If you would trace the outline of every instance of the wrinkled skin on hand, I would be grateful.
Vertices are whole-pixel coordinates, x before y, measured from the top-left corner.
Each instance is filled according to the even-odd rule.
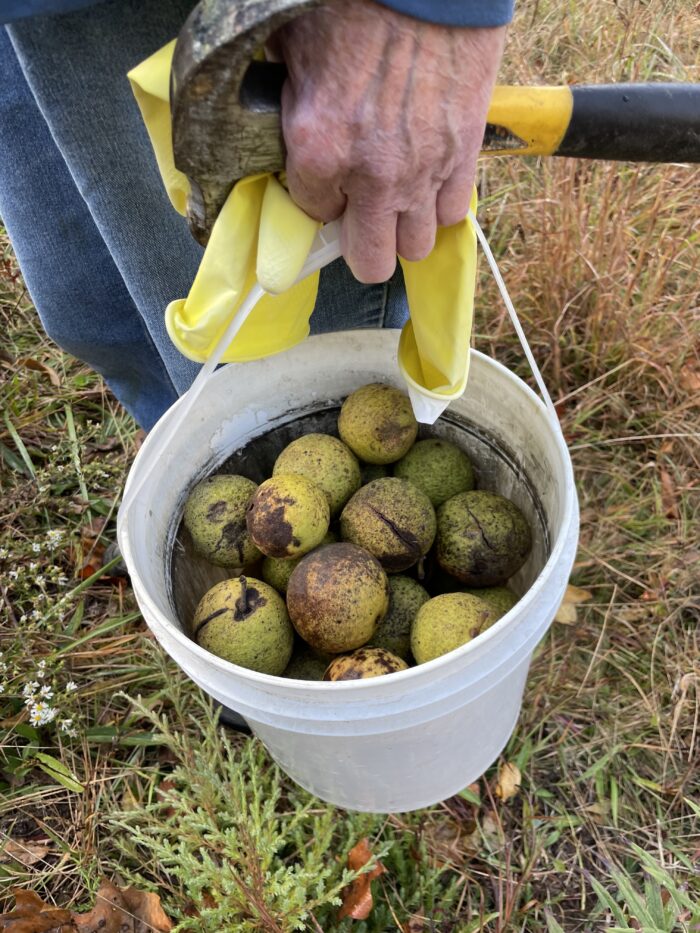
[[[342,251],[356,278],[367,283],[385,281],[394,271],[397,252],[409,261],[424,258],[434,246],[436,225],[452,225],[466,216],[488,107],[503,47],[505,27],[481,29],[442,27],[398,14],[369,0],[335,0],[293,21],[276,34],[275,51],[286,63],[289,75],[282,96],[283,131],[288,152],[287,171],[289,190],[296,202],[311,215],[326,222],[342,216]]]

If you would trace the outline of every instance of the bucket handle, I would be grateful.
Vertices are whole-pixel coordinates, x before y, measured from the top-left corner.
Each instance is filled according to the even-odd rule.
[[[160,438],[153,438],[157,441],[151,452],[150,465],[137,484],[127,484],[118,517],[119,524],[126,521],[129,508],[159,462],[161,457],[190,413],[210,376],[219,364],[225,351],[238,333],[264,292],[261,286],[256,282],[223,332],[215,347],[188,390],[179,401],[180,409],[177,416]],[[501,295],[551,420],[557,431],[561,434],[561,428],[558,416],[532,352],[488,242],[473,212],[469,210],[468,214],[497,284]],[[336,258],[335,254],[324,254],[322,265]],[[336,233],[334,225],[326,225],[330,228]]]
[[[154,437],[155,443],[151,453],[150,466],[145,470],[138,483],[127,484],[118,515],[118,526],[126,521],[129,510],[139,492],[151,475],[156,466],[189,415],[210,376],[219,364],[224,353],[241,328],[259,300],[265,293],[261,286],[256,282],[228,324],[211,354],[203,365],[190,387],[177,403],[180,407],[177,415],[160,437]]]
[[[475,230],[478,239],[494,276],[502,298],[527,360],[551,420],[559,434],[562,434],[559,418],[524,332],[490,246],[471,208],[467,215]]]

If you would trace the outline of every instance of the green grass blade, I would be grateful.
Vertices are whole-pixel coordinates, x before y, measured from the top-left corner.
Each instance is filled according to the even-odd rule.
[[[64,408],[66,419],[66,425],[68,434],[70,441],[72,460],[75,468],[81,495],[85,502],[89,503],[89,498],[80,460],[80,450],[72,410],[70,405],[66,404]]]
[[[547,933],[566,933],[556,920],[551,913],[547,912],[546,913]]]
[[[35,468],[27,449],[12,422],[7,412],[4,412],[4,422],[15,444],[23,462],[26,466],[30,476],[35,480],[36,474]]]
[[[76,793],[84,793],[84,787],[67,767],[62,762],[50,755],[40,752],[36,752],[34,756],[38,763],[38,767],[51,777],[58,783],[70,790]]]
[[[591,876],[590,882],[602,906],[610,912],[618,923],[626,925],[622,928],[628,931],[629,927],[626,924],[624,913],[612,896],[595,877]]]
[[[638,922],[642,924],[643,929],[651,928],[655,925],[653,919],[649,913],[643,897],[626,876],[619,872],[614,872],[612,876],[615,883],[621,896],[625,901],[628,909]]]
[[[617,781],[614,775],[610,775],[610,808],[612,821],[615,828],[618,828],[618,813],[619,793],[619,789]]]

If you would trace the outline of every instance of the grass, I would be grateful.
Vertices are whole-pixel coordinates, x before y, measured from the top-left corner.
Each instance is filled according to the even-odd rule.
[[[698,395],[700,384],[697,169],[686,167],[505,159],[482,164],[482,220],[560,415],[574,462],[582,511],[582,535],[573,581],[594,594],[571,625],[555,623],[536,653],[517,730],[503,756],[522,771],[521,791],[506,803],[494,796],[495,768],[462,796],[420,812],[379,817],[346,813],[312,799],[279,773],[256,742],[221,731],[197,689],[179,677],[140,619],[131,591],[104,572],[89,573],[113,532],[117,498],[138,443],[138,432],[97,378],[43,337],[5,237],[1,242],[0,316],[6,336],[1,353],[0,588],[3,683],[0,833],[16,847],[0,858],[0,895],[15,885],[33,888],[53,904],[83,909],[92,904],[101,877],[152,888],[182,930],[290,930],[297,918],[303,929],[375,931],[577,931],[604,929],[690,931],[700,924],[699,692]],[[521,83],[616,80],[699,80],[700,29],[693,3],[589,1],[579,4],[521,2],[501,79]],[[375,906],[367,921],[336,920],[347,851],[365,835],[388,870],[374,882]],[[521,353],[482,263],[475,343],[526,376]],[[51,690],[52,720],[32,725],[22,691]]]

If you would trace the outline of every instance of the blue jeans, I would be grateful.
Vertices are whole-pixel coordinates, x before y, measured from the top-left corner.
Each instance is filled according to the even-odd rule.
[[[190,384],[200,367],[182,356],[170,342],[164,324],[164,308],[170,300],[187,295],[203,252],[191,237],[184,219],[174,212],[164,192],[152,151],[125,73],[177,35],[195,0],[109,0],[101,5],[67,14],[30,18],[0,29],[0,215],[8,232],[28,288],[47,334],[59,345],[101,373],[119,401],[147,430]],[[388,283],[366,286],[355,281],[342,259],[323,270],[311,326],[313,333],[362,327],[400,327],[406,321],[407,307],[400,267]]]

